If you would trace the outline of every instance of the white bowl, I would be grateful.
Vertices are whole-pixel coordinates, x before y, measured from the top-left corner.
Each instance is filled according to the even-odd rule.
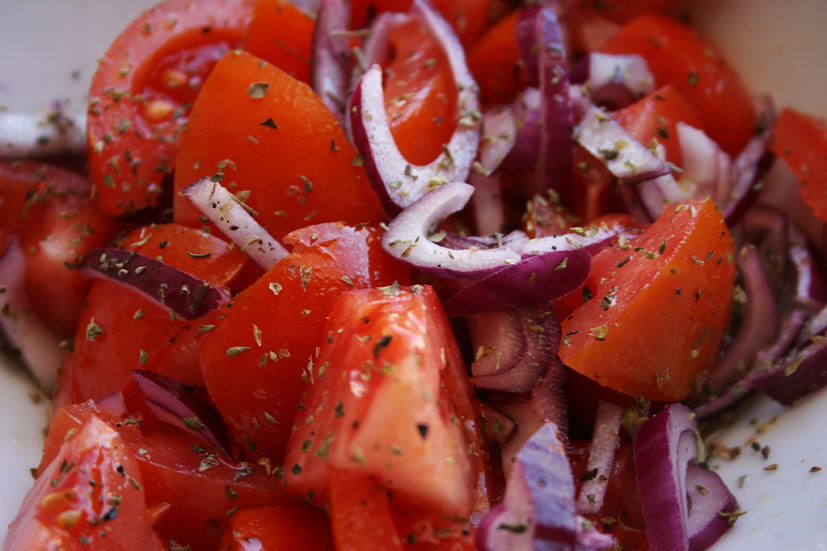
[[[713,547],[716,551],[750,551],[761,549],[827,551],[827,432],[821,419],[827,418],[827,391],[821,391],[787,410],[766,399],[756,399],[742,411],[741,421],[719,435],[722,445],[741,448],[741,455],[734,461],[717,459],[712,462],[747,512],[721,541]],[[80,111],[85,106],[87,86],[98,58],[122,27],[154,0],[33,0],[13,2],[5,0],[0,7],[0,104],[14,110],[33,110],[58,98],[68,98],[68,111]],[[778,106],[792,106],[827,118],[827,74],[823,57],[827,54],[827,2],[820,0],[700,0],[684,2],[677,10],[689,13],[695,26],[719,44],[753,92],[771,91]],[[0,485],[4,498],[0,503],[0,541],[32,481],[28,470],[39,463],[43,430],[48,421],[46,400],[34,404],[29,394],[34,388],[26,377],[7,360],[0,357]],[[748,445],[753,437],[771,449],[770,457],[766,460]],[[756,428],[777,417],[776,421],[758,435]],[[809,473],[812,465],[826,468],[820,473]],[[778,463],[778,470],[764,471],[765,465]]]

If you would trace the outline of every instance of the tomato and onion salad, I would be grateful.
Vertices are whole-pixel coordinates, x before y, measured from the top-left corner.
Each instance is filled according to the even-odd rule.
[[[3,331],[53,398],[55,411],[35,483],[3,548],[121,549],[125,540],[144,549],[337,549],[498,550],[554,545],[562,548],[707,549],[744,514],[718,475],[708,470],[698,421],[731,406],[755,389],[787,405],[827,382],[824,369],[827,287],[823,266],[825,121],[751,96],[716,47],[662,11],[670,2],[575,3],[568,9],[534,6],[513,9],[495,2],[378,1],[346,4],[335,0],[293,4],[279,0],[165,0],[129,25],[101,59],[89,93],[89,179],[46,164],[25,160],[0,163],[0,204],[19,214],[0,224]],[[801,198],[776,210],[758,204],[763,176],[776,157],[798,176]],[[606,22],[599,52],[583,52],[584,29],[596,19]]]

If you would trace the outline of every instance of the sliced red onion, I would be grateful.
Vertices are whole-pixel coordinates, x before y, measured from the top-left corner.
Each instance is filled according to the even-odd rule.
[[[510,311],[517,308],[553,301],[566,295],[580,287],[588,277],[591,265],[591,256],[587,250],[565,250],[548,252],[535,256],[527,257],[513,265],[505,267],[459,290],[444,303],[446,313],[452,316],[470,315],[489,312]]]
[[[681,150],[683,160],[682,173],[679,180],[679,186],[683,194],[675,197],[667,197],[672,202],[685,199],[711,196],[718,206],[728,202],[732,179],[731,162],[728,156],[718,145],[701,130],[681,122],[677,122],[676,131]]]
[[[221,184],[205,177],[188,186],[181,193],[188,198],[199,211],[218,227],[220,231],[263,269],[267,270],[290,253],[256,221],[251,214],[252,210],[245,205]]]
[[[469,319],[472,343],[477,351],[482,353],[471,365],[475,387],[516,393],[529,392],[544,375],[557,351],[555,339],[559,342],[559,333],[553,315],[547,308],[529,307],[513,311],[482,315]],[[498,329],[503,329],[501,334],[490,334]]]
[[[827,332],[827,306],[809,319],[799,335],[797,335],[797,344],[801,345],[810,342],[814,336]]]
[[[827,339],[822,335],[816,335],[811,343],[795,349],[769,368],[757,371],[751,375],[749,382],[754,387],[760,390],[771,398],[785,405],[789,405],[806,395],[827,385]]]
[[[756,354],[765,343],[774,341],[780,329],[780,318],[774,294],[764,274],[757,250],[752,244],[741,249],[737,259],[747,297],[742,323],[735,338],[723,358],[709,373],[708,382],[711,391],[716,394],[722,392],[752,365]]]
[[[761,205],[756,205],[748,210],[742,219],[747,241],[758,244],[758,251],[764,273],[776,297],[780,296],[786,277],[788,262],[789,239],[788,234],[788,220],[786,216],[775,210]]]
[[[474,186],[475,192],[471,199],[474,211],[474,219],[477,232],[481,234],[490,234],[498,232],[503,228],[505,221],[500,183],[500,176],[497,170],[516,142],[517,128],[515,118],[510,108],[506,106],[500,106],[486,112],[483,116],[482,134],[479,151],[479,163],[470,174],[470,184]]]
[[[697,445],[696,428],[689,409],[681,404],[671,404],[638,428],[634,443],[634,461],[641,504],[650,551],[689,551],[689,536],[687,526],[689,507],[687,500],[686,475],[687,463],[697,457]]]
[[[43,113],[24,113],[0,111],[0,158],[12,159],[10,160],[65,154],[79,155],[86,153],[86,112],[68,118],[59,108]]]
[[[510,107],[514,115],[515,125],[518,130],[515,142],[509,157],[509,164],[518,170],[527,171],[536,170],[540,152],[541,118],[541,94],[539,89],[530,87],[521,91]]]
[[[649,213],[642,203],[638,190],[638,186],[630,185],[621,182],[609,190],[608,201],[613,211],[630,214],[634,218],[639,221],[645,223],[651,223],[654,219]]]
[[[106,395],[95,401],[95,405],[101,410],[106,412],[116,418],[120,418],[127,415],[128,411],[122,391],[118,391],[113,393]]]
[[[159,261],[134,252],[116,248],[96,248],[89,251],[81,261],[80,268],[85,275],[114,282],[123,285],[187,320],[196,319],[221,306],[229,300],[229,295],[225,290],[217,288],[174,267]]]
[[[576,503],[577,513],[585,515],[595,515],[601,510],[613,464],[616,450],[619,444],[619,436],[623,412],[623,408],[612,403],[601,400],[598,404],[595,420],[595,424],[587,464],[587,472],[596,472],[596,476],[582,483]]]
[[[575,551],[596,551],[610,549],[614,549],[617,542],[612,534],[605,534],[599,531],[592,522],[579,515],[575,515],[577,529]]]
[[[445,234],[429,234],[430,230],[451,214],[460,210],[465,206],[474,190],[472,186],[457,182],[443,185],[418,200],[407,208],[392,221],[382,239],[382,247],[394,257],[418,269],[435,275],[471,279],[480,279],[507,266],[516,264],[522,259],[554,252],[582,249],[592,254],[601,249],[619,230],[602,226],[592,226],[587,229],[578,228],[567,234],[526,240],[521,232],[502,238],[502,245],[492,249],[476,246],[465,249],[452,249],[440,244]]]
[[[827,299],[827,278],[812,251],[804,235],[795,224],[791,223],[788,227],[789,249],[789,258],[796,274],[793,300],[796,305],[814,313],[823,308]]]
[[[537,23],[537,19],[541,6],[535,5],[523,7],[520,11],[515,28],[515,35],[521,61],[531,82],[535,85],[539,84],[539,57],[540,49],[538,45]]]
[[[312,46],[311,73],[312,88],[340,123],[343,121],[345,107],[347,103],[348,79],[350,72],[350,52],[348,38],[335,31],[347,30],[350,15],[349,0],[321,0],[315,22]]]
[[[592,102],[609,107],[612,110],[623,108],[654,90],[654,78],[645,59],[638,55],[614,55],[597,52],[593,52],[578,61],[579,83],[584,83],[589,90]]]
[[[159,373],[143,370],[134,370],[130,373],[151,412],[158,420],[187,432],[205,441],[229,458],[233,458],[230,453],[230,442],[226,428],[217,410],[194,388],[185,386],[179,382]]]
[[[426,165],[413,165],[407,162],[393,140],[384,106],[384,92],[382,86],[382,70],[376,63],[362,77],[351,98],[349,110],[354,144],[363,156],[365,169],[374,188],[389,213],[396,213],[445,182],[466,180],[478,150],[481,117],[478,88],[466,64],[464,50],[450,25],[424,0],[415,0],[409,13],[441,44],[457,86],[457,110],[459,119],[449,142],[437,159]]]
[[[566,205],[570,204],[573,157],[573,148],[571,140],[573,125],[573,116],[569,98],[569,84],[563,34],[555,13],[550,7],[542,7],[537,12],[534,25],[539,57],[538,66],[541,100],[541,114],[540,155],[538,162],[543,179],[538,181],[542,184],[531,191],[530,195],[544,192],[547,187],[558,193],[562,204]]]
[[[23,362],[32,374],[42,389],[49,395],[55,390],[57,375],[61,362],[60,337],[46,325],[33,308],[26,293],[26,261],[16,237],[12,236],[4,255],[0,259],[0,327],[11,346],[19,350]]]
[[[485,424],[485,435],[488,440],[501,444],[510,438],[516,427],[515,422],[496,408],[481,401],[481,414]]]
[[[709,548],[725,533],[731,528],[727,515],[735,511],[738,507],[737,501],[728,489],[717,473],[710,471],[699,466],[690,464],[687,468],[686,475],[686,486],[688,498],[688,508],[687,531],[689,538],[689,551],[703,551]]]
[[[577,526],[574,507],[574,483],[564,445],[559,437],[557,426],[551,422],[542,426],[526,443],[516,456],[515,464],[509,475],[503,503],[493,509],[483,518],[476,535],[476,542],[481,551],[507,551],[572,549],[577,541]]]
[[[603,161],[612,174],[630,184],[670,174],[667,165],[646,147],[631,136],[624,128],[598,107],[590,105],[580,123],[575,129],[574,137],[580,145],[595,157]],[[661,204],[656,216],[660,216]]]
[[[769,139],[775,124],[776,114],[774,105],[770,96],[766,95],[756,97],[754,101],[758,121],[762,121],[762,128],[747,144],[733,162],[733,183],[721,205],[725,220],[731,226],[737,223],[757,199],[764,178],[774,162],[774,154],[768,150]]]
[[[698,407],[694,411],[699,419],[708,417],[735,405],[754,390],[751,381],[755,378],[760,379],[764,370],[770,367],[782,357],[795,343],[799,335],[807,331],[802,329],[809,316],[804,310],[795,310],[787,318],[782,325],[781,331],[778,338],[770,347],[760,351],[756,355],[751,370],[741,379],[727,388],[725,392],[719,396]]]

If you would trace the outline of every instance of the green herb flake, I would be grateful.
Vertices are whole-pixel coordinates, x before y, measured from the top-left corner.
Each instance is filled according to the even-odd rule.
[[[197,417],[188,417],[182,419],[182,420],[186,427],[192,430],[201,431],[206,429],[205,425],[203,425]]]
[[[225,354],[230,357],[236,356],[248,350],[251,347],[243,346],[234,346],[226,349]]]
[[[263,98],[269,89],[270,85],[264,82],[253,82],[248,88],[248,94],[251,98],[256,99]]]

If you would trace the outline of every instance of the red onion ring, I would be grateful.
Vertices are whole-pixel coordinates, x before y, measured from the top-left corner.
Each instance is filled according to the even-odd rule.
[[[624,409],[612,403],[601,400],[598,404],[593,434],[587,464],[587,471],[593,471],[598,474],[581,485],[576,504],[576,508],[579,514],[588,515],[596,515],[602,507],[608,483],[608,478],[611,474],[616,450],[618,446],[623,410]]]
[[[321,0],[316,17],[312,45],[311,70],[311,80],[312,88],[341,124],[344,117],[344,110],[347,102],[348,78],[350,71],[350,51],[347,37],[335,34],[335,31],[347,30],[350,13],[349,2],[345,0]]]

